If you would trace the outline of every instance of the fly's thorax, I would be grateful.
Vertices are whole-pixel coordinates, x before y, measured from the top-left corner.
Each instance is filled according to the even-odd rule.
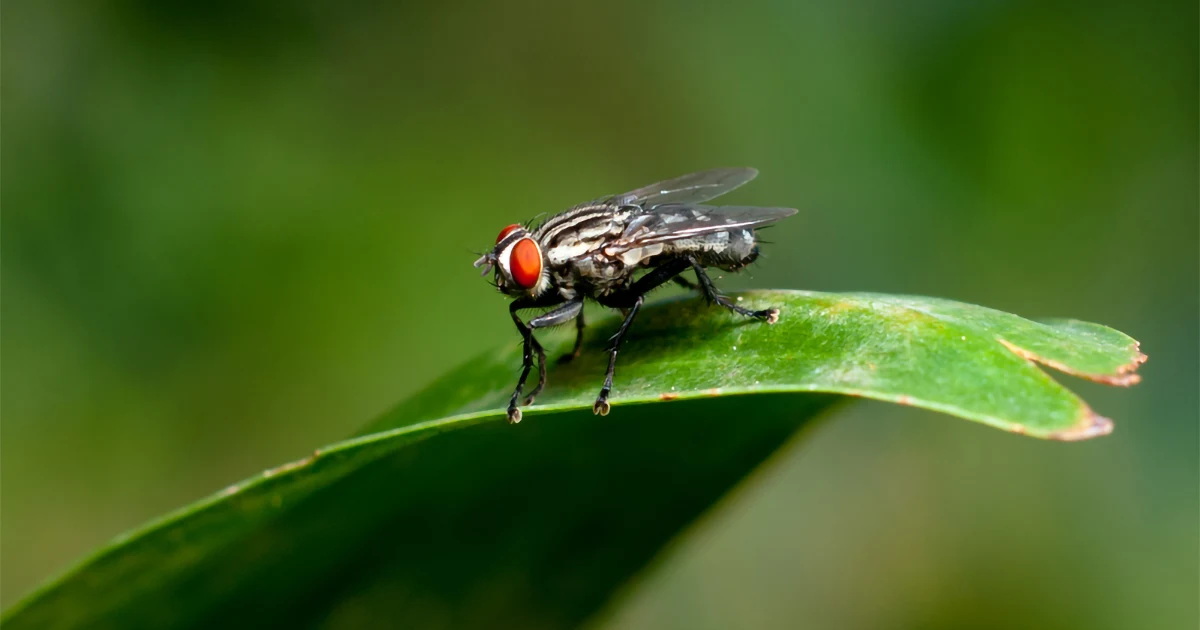
[[[565,301],[572,301],[578,296],[579,290],[574,283],[573,278],[554,275],[552,282],[554,288]]]
[[[606,295],[629,286],[633,271],[625,266],[591,257],[575,260],[569,263],[570,274],[564,274],[564,283],[577,293],[581,292],[587,295]],[[560,291],[563,285],[559,284]]]
[[[548,264],[553,267],[566,265],[599,250],[604,244],[619,236],[623,231],[631,209],[604,204],[585,204],[562,213],[552,218],[538,228],[536,235],[545,252]]]

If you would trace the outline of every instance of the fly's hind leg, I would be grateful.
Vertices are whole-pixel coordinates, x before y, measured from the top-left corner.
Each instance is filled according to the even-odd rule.
[[[772,325],[777,322],[779,317],[779,309],[773,308],[758,310],[752,310],[741,307],[736,302],[721,294],[717,289],[705,270],[695,259],[691,257],[690,264],[700,284],[700,289],[708,301],[719,305],[741,315],[753,317]]]
[[[677,275],[672,278],[673,281],[685,289],[692,291],[701,290],[698,286],[680,275]]]

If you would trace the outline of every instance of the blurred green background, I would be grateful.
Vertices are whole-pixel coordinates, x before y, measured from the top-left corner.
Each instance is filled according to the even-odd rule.
[[[1198,19],[1196,2],[882,2],[604,3],[154,2],[139,0],[85,3],[6,0],[3,4],[0,110],[3,116],[0,489],[0,605],[5,606],[113,535],[248,475],[341,438],[480,349],[516,341],[504,304],[469,265],[504,224],[690,171],[725,165],[755,165],[763,175],[731,201],[800,207],[801,215],[774,228],[763,264],[723,285],[918,293],[974,302],[1028,316],[1069,316],[1105,323],[1139,338],[1150,357],[1142,384],[1126,392],[1068,379],[1117,429],[1111,437],[1080,444],[1043,443],[920,411],[870,403],[849,407],[785,450],[669,550],[606,614],[611,627],[1016,628],[1196,628],[1200,547],[1198,296]]]

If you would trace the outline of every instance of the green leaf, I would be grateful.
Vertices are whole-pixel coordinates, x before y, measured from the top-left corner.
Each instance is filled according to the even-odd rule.
[[[1071,320],[1031,321],[990,309],[931,298],[761,290],[737,298],[747,307],[779,306],[782,318],[774,327],[741,319],[693,298],[646,307],[633,327],[618,362],[612,414],[602,418],[589,413],[606,364],[601,348],[617,323],[612,317],[591,328],[584,356],[568,365],[550,365],[549,386],[519,426],[508,426],[502,413],[521,361],[517,343],[481,356],[439,380],[355,437],[246,480],[118,539],[7,611],[5,628],[290,626],[553,627],[577,624],[593,614],[671,539],[805,424],[848,394],[932,409],[1029,436],[1073,441],[1108,433],[1113,425],[1040,369],[1036,363],[1102,383],[1127,386],[1138,381],[1133,371],[1144,359],[1134,339],[1102,326]],[[553,357],[571,344],[565,331],[546,344]]]

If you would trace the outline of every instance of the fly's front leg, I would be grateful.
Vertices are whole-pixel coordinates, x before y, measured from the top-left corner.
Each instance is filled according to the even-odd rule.
[[[693,257],[688,259],[700,285],[700,288],[707,300],[711,303],[715,303],[741,315],[757,318],[769,324],[773,324],[778,321],[779,309],[772,308],[755,311],[741,307],[725,296],[721,295],[704,269]]]
[[[562,364],[568,363],[581,355],[584,334],[585,322],[582,307],[575,320],[577,334],[573,349],[571,353],[564,355],[559,358],[559,363]]]
[[[582,322],[582,314],[583,300],[580,296],[552,311],[531,320],[528,325],[530,329],[553,327],[564,323],[575,317],[577,322]],[[543,348],[535,342],[535,350],[537,354],[539,373],[538,383],[523,401],[522,405],[528,405],[532,403],[537,395],[543,390],[546,382],[546,368],[545,354]],[[577,339],[576,345],[578,349],[579,342]],[[582,327],[580,326],[580,335],[582,334]]]
[[[536,397],[545,388],[547,371],[545,364],[546,360],[544,348],[531,335],[531,339],[534,339],[534,350],[536,353],[536,360],[538,368],[538,381],[533,390],[525,396],[521,403],[522,406],[527,406],[533,403]]]
[[[522,370],[515,388],[506,411],[509,423],[519,423],[523,416],[517,405],[523,388],[533,364],[533,346],[536,342],[530,329],[516,316],[519,301],[513,303],[510,309],[513,319],[523,338],[523,361]]]
[[[523,361],[521,373],[507,409],[507,416],[510,423],[520,422],[522,415],[518,407],[524,385],[532,368],[534,352],[539,356],[544,365],[544,351],[532,333],[532,328],[524,323],[517,315],[518,311],[526,309],[553,306],[562,302],[562,298],[556,295],[539,299],[521,298],[516,300],[510,304],[510,315],[515,325],[523,338]],[[538,372],[541,376],[538,391],[544,383],[544,367]]]

